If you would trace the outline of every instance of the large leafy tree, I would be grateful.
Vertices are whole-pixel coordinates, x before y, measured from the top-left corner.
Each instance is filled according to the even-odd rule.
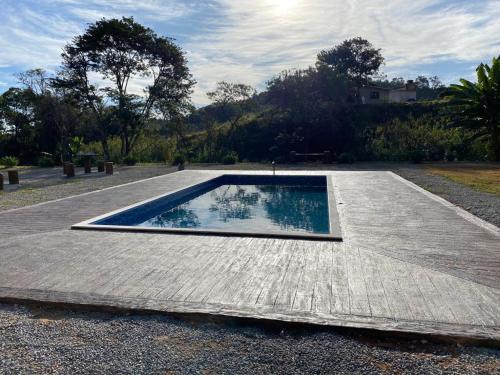
[[[321,51],[317,57],[317,64],[329,67],[334,70],[337,74],[342,74],[346,76],[358,85],[364,84],[368,83],[370,77],[377,73],[384,60],[380,49],[376,49],[369,41],[360,37],[350,39],[346,40],[340,44],[330,49]]]
[[[21,88],[16,90],[24,94],[17,99],[23,99],[25,109],[24,113],[29,110],[31,122],[24,121],[27,125],[31,123],[32,138],[30,142],[29,148],[23,147],[24,150],[29,150],[30,154],[23,157],[24,161],[35,161],[41,153],[48,153],[54,156],[58,155],[63,162],[69,138],[80,130],[86,113],[76,108],[73,98],[68,90],[62,90],[53,86],[54,78],[48,74],[45,70],[36,68],[15,75]]]
[[[32,155],[36,155],[35,136],[35,128],[36,120],[34,102],[35,95],[30,89],[11,88],[0,96],[0,121],[10,137],[10,141],[2,152],[20,157],[23,162],[31,161]]]
[[[134,147],[142,131],[150,119],[159,113],[158,106],[162,103],[162,112],[165,108],[164,104],[167,100],[175,112],[175,103],[183,104],[190,94],[193,83],[183,51],[171,39],[158,36],[154,31],[139,24],[132,18],[121,19],[103,19],[89,26],[84,34],[76,37],[65,48],[63,54],[63,68],[59,85],[73,90],[79,101],[92,111],[99,128],[97,133],[102,143],[105,156],[109,157],[107,138],[116,132],[120,137],[122,142],[121,155],[127,156]],[[132,82],[136,86],[146,82],[141,92],[131,90]],[[101,78],[99,85],[96,78]]]
[[[444,98],[454,113],[454,125],[474,130],[476,138],[487,138],[488,142],[488,156],[490,160],[500,161],[500,56],[496,58],[493,58],[491,66],[482,63],[476,68],[477,76],[477,84],[464,79],[460,79],[460,84],[452,84],[444,94]]]
[[[250,99],[256,94],[256,90],[252,86],[241,83],[234,83],[223,81],[217,83],[215,90],[207,93],[208,98],[212,100],[213,104],[224,111],[228,112],[230,127],[230,132],[232,133],[245,113],[248,111],[251,105]]]
[[[310,149],[314,136],[319,130],[324,131],[326,127],[331,129],[336,126],[338,116],[333,116],[333,112],[341,111],[348,99],[349,88],[345,76],[322,66],[316,68],[310,68],[303,70],[287,70],[272,78],[268,83],[266,95],[267,102],[272,105],[280,115],[286,118],[286,127],[276,140],[278,148],[285,149],[293,149],[306,152],[315,151]],[[332,136],[331,132],[328,136]]]

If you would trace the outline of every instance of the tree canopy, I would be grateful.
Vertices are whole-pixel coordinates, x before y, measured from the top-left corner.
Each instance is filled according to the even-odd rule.
[[[321,51],[317,57],[317,64],[327,66],[339,74],[343,74],[358,84],[362,84],[367,83],[370,77],[377,73],[384,61],[384,59],[381,53],[381,49],[374,48],[370,42],[360,37],[350,39],[346,40],[340,44],[330,49]]]
[[[164,112],[167,108],[172,111],[176,111],[178,106],[183,106],[189,97],[194,82],[190,74],[185,57],[181,49],[171,39],[158,36],[154,31],[135,22],[133,18],[118,19],[103,19],[89,26],[84,34],[76,37],[65,48],[63,54],[63,68],[58,83],[59,87],[64,87],[73,91],[78,100],[93,112],[100,128],[101,138],[105,154],[108,154],[106,140],[114,128],[122,141],[122,156],[128,155],[135,145],[146,123],[155,113]],[[140,92],[131,90],[131,86],[138,83],[133,80],[147,78],[148,82]],[[96,75],[102,78],[98,85],[95,79]]]
[[[477,84],[462,78],[459,84],[452,84],[444,94],[444,98],[448,101],[448,105],[452,108],[454,115],[453,125],[475,130],[475,137],[488,137],[489,145],[489,159],[500,161],[500,57],[493,58],[491,66],[482,63],[476,68],[477,80]]]

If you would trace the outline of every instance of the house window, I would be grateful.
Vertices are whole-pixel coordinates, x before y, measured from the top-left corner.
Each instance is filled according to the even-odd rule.
[[[371,91],[370,94],[370,99],[376,99],[376,100],[380,99],[380,93],[377,91]]]

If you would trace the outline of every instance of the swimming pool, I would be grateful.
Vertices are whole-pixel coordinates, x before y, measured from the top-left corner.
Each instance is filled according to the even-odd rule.
[[[331,185],[326,176],[306,176],[238,175],[226,174],[205,182],[184,188],[178,191],[148,200],[73,226],[74,229],[96,229],[187,233],[296,238],[341,240],[340,231],[334,196]]]

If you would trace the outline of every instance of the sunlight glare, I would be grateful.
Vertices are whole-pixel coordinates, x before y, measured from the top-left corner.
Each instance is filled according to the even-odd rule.
[[[267,0],[267,3],[272,7],[273,7],[276,12],[281,13],[286,13],[292,11],[298,4],[300,0]]]

